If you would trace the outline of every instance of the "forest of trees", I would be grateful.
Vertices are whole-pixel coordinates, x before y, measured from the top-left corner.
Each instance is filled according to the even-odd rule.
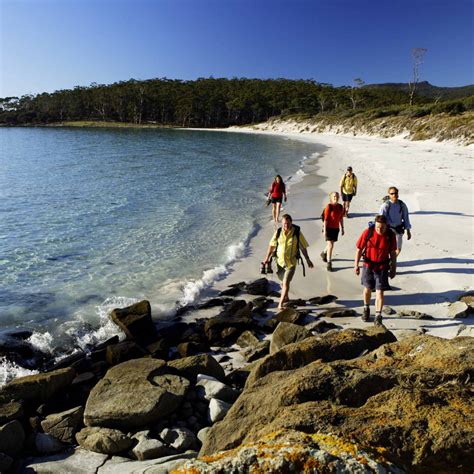
[[[133,79],[108,85],[92,84],[88,87],[77,87],[73,89],[18,97],[0,98],[0,125],[47,124],[69,121],[102,121],[138,124],[153,124],[186,127],[222,127],[254,123],[264,121],[273,116],[301,114],[334,114],[355,113],[366,110],[390,108],[397,110],[408,106],[409,99],[408,92],[399,84],[393,84],[366,86],[361,79],[354,80],[354,86],[336,87],[311,80],[268,79],[270,80],[240,78],[226,79],[210,77],[191,81],[173,80],[165,78],[139,81]],[[453,88],[463,90],[457,94],[462,98],[455,99],[449,88],[438,88],[430,85],[430,94],[416,96],[415,103],[419,106],[425,104],[435,104],[439,110],[457,113],[474,109],[473,87]],[[433,89],[443,90],[438,97]]]

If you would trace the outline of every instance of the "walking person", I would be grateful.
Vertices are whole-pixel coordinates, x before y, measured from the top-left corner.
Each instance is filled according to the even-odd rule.
[[[388,226],[396,234],[397,248],[397,256],[401,253],[403,237],[405,229],[407,232],[407,240],[411,240],[411,224],[409,218],[409,212],[405,203],[399,199],[399,190],[393,186],[389,188],[388,193],[389,199],[384,202],[380,208],[379,214],[386,217]]]
[[[289,295],[290,283],[294,275],[298,259],[301,259],[300,250],[305,258],[309,268],[313,268],[313,264],[309,257],[307,250],[308,244],[298,226],[293,225],[291,216],[285,213],[282,217],[282,227],[275,232],[270,242],[265,259],[262,264],[266,266],[276,251],[277,276],[282,283],[281,295],[278,307],[279,310],[283,309],[285,303],[289,300]]]
[[[375,303],[375,318],[374,322],[376,326],[382,325],[382,311],[384,303],[384,291],[390,288],[388,278],[394,278],[396,274],[396,261],[397,257],[396,248],[396,238],[387,225],[387,220],[385,216],[378,214],[375,218],[375,225],[368,227],[361,235],[357,241],[356,246],[357,250],[355,255],[354,268],[356,275],[360,274],[359,262],[362,256],[364,261],[362,272],[361,283],[364,288],[363,293],[364,306],[362,320],[368,323],[370,316],[370,304],[372,293],[375,289],[376,294]]]
[[[349,217],[349,210],[352,199],[357,193],[357,187],[358,183],[356,175],[354,174],[351,166],[349,166],[346,171],[342,177],[340,181],[340,192],[342,197],[344,208],[345,217]]]
[[[329,195],[330,200],[329,204],[325,207],[322,217],[323,217],[323,225],[322,232],[324,233],[326,241],[326,248],[321,254],[322,260],[327,263],[327,270],[332,272],[332,258],[334,243],[338,240],[339,230],[341,230],[341,235],[344,235],[344,224],[343,220],[344,214],[344,207],[338,202],[340,197],[338,192],[331,192]]]
[[[272,213],[273,219],[275,226],[278,226],[280,212],[283,198],[287,202],[286,187],[281,176],[280,175],[276,175],[269,189],[269,198],[271,199],[272,207]]]

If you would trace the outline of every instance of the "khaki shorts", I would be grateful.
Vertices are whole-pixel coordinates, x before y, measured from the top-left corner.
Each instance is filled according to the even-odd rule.
[[[287,267],[282,267],[277,264],[277,275],[278,277],[281,282],[286,284],[290,283],[295,273],[295,271],[296,267],[292,267],[286,268]]]

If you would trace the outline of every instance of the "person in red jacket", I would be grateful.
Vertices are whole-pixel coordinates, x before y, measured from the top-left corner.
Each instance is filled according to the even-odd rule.
[[[280,211],[283,198],[287,202],[286,187],[281,176],[280,175],[276,175],[269,189],[269,197],[271,198],[273,219],[275,226],[278,226],[279,218]]]
[[[344,224],[343,220],[344,214],[344,207],[339,202],[339,193],[335,192],[331,192],[329,195],[330,199],[330,203],[325,207],[323,214],[323,226],[322,231],[324,234],[327,242],[325,250],[321,253],[321,257],[327,264],[327,270],[332,272],[332,256],[334,244],[338,239],[339,229],[341,230],[341,235],[344,235]]]
[[[388,278],[394,278],[396,274],[397,242],[394,233],[388,228],[386,216],[378,215],[375,218],[375,225],[367,227],[361,235],[356,244],[357,251],[355,256],[354,269],[357,276],[360,273],[359,262],[362,256],[364,261],[362,272],[361,282],[364,287],[363,295],[364,305],[362,320],[368,323],[370,315],[370,304],[372,291],[376,291],[375,307],[376,311],[375,321],[374,322],[376,326],[382,326],[382,312],[384,301],[384,291],[390,288]]]

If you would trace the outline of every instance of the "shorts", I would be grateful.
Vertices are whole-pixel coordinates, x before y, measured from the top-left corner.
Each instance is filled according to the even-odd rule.
[[[377,271],[372,270],[371,268],[366,265],[364,265],[362,269],[361,284],[366,288],[372,291],[377,290],[382,290],[382,291],[390,289],[388,278],[389,274],[389,268],[387,267],[381,269]]]
[[[351,202],[352,198],[353,198],[353,194],[348,194],[342,193],[342,198],[343,202]]]
[[[277,275],[280,281],[287,284],[290,283],[294,276],[296,267],[295,266],[287,268],[288,267],[282,267],[277,264]]]
[[[326,241],[330,241],[335,242],[338,240],[339,228],[326,228],[326,234],[325,232]]]
[[[395,229],[394,228],[390,228],[394,233],[396,237],[397,247],[398,250],[400,250],[402,249],[403,235],[405,234],[401,233],[397,233]]]
[[[281,205],[282,201],[282,197],[278,198],[276,198],[272,197],[271,200],[271,201],[274,205],[276,203],[280,203]]]

